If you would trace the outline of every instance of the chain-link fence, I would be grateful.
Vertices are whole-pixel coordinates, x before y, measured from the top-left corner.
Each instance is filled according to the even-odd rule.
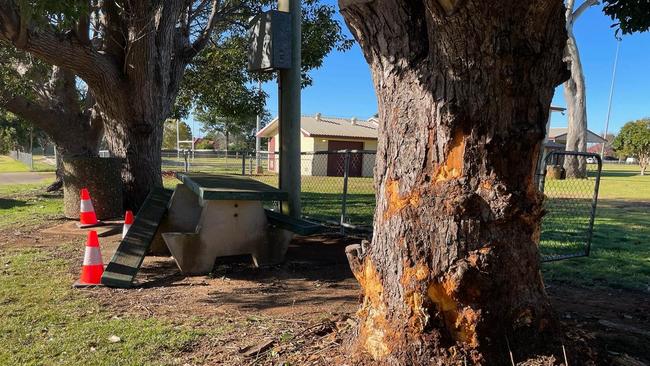
[[[10,151],[10,156],[14,159],[21,162],[27,166],[31,170],[35,169],[34,168],[33,159],[33,155],[30,153],[25,152],[17,150],[12,150],[14,151]]]
[[[539,185],[545,196],[544,205],[546,212],[542,222],[542,230],[540,244],[540,251],[543,261],[551,261],[569,258],[588,256],[590,249],[595,217],[602,163],[600,157],[596,154],[560,151],[548,154],[544,161],[544,174],[540,174]],[[564,165],[568,159],[581,160],[579,164],[587,166],[583,175],[579,170],[577,178],[567,177]]]
[[[543,171],[547,174],[540,174],[539,186],[546,196],[545,203],[546,214],[543,220],[540,248],[543,259],[547,261],[588,255],[593,227],[600,174],[602,164],[598,155],[566,152],[553,152],[546,157]],[[302,213],[305,218],[330,224],[343,233],[347,230],[371,231],[376,202],[373,181],[373,174],[376,153],[372,151],[342,150],[338,151],[307,152],[301,153],[301,189]],[[193,172],[246,175],[278,188],[278,175],[280,167],[280,156],[278,152],[247,153],[238,151],[163,151],[163,172]],[[586,179],[565,179],[562,166],[567,157],[578,158],[588,162]]]
[[[347,229],[367,231],[371,228],[375,204],[375,197],[373,187],[373,172],[375,161],[375,151],[342,150],[338,151],[306,152],[301,153],[301,189],[302,211],[303,217],[337,226],[342,233]],[[246,175],[270,185],[278,187],[278,177],[280,162],[279,152],[269,152],[249,153],[237,151],[183,151],[162,151],[162,172],[196,172],[218,174],[229,174]]]

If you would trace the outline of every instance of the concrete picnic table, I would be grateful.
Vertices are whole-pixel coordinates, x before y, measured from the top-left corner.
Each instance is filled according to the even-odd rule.
[[[263,201],[283,201],[288,198],[288,194],[264,183],[242,176],[194,174],[177,173],[177,177],[182,183],[178,184],[172,196],[168,209],[168,231],[161,234],[182,273],[189,274],[206,274],[210,272],[217,257],[251,254],[255,266],[273,265],[283,261],[289,243],[293,236],[293,232],[269,223],[268,212],[263,207]],[[274,216],[280,213],[269,213]]]

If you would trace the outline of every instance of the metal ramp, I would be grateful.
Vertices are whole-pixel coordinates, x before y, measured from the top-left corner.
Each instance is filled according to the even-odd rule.
[[[149,249],[160,223],[163,218],[172,195],[174,191],[160,188],[153,188],[146,199],[136,216],[134,221],[125,238],[121,241],[120,245],[107,266],[101,279],[102,284],[110,287],[125,288],[129,288],[133,286],[133,281]]]

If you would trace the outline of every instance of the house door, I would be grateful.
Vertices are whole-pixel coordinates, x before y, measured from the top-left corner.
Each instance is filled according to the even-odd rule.
[[[337,153],[328,154],[327,176],[344,176],[345,157],[344,153],[337,154]],[[363,150],[363,142],[359,141],[342,141],[328,140],[328,151],[349,150]],[[350,155],[349,172],[348,176],[353,177],[360,177],[362,174],[362,169],[363,155],[360,153],[353,153]]]

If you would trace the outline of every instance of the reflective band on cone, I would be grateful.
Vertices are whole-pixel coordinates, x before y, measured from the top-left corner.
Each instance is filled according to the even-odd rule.
[[[101,285],[101,279],[104,269],[97,233],[96,231],[89,231],[88,234],[80,280],[73,285],[77,287],[93,285]]]
[[[126,211],[124,222],[122,235],[122,239],[124,239],[132,224],[134,220],[133,214],[132,211],[128,210],[129,211]]]
[[[95,225],[99,223],[97,219],[91,199],[88,191],[86,188],[82,188],[80,194],[80,225],[84,226]]]

